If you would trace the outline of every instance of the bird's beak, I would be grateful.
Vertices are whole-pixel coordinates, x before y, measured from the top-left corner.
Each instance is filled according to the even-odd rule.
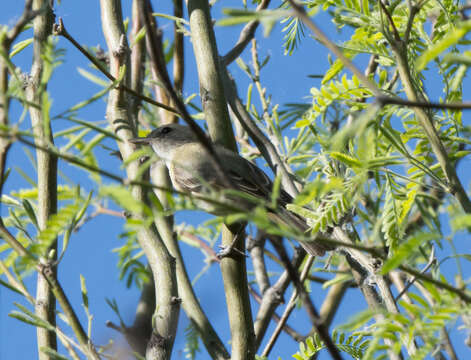
[[[146,137],[142,137],[144,138],[132,138],[128,140],[130,142],[136,144],[148,144],[150,143],[150,139]]]

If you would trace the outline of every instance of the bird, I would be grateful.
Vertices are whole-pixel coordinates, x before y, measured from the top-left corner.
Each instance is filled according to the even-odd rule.
[[[131,143],[151,146],[156,155],[164,161],[169,171],[170,178],[173,186],[178,191],[191,194],[197,206],[202,210],[217,216],[223,216],[234,212],[234,207],[242,211],[249,211],[254,209],[259,203],[270,204],[273,187],[273,183],[266,173],[253,163],[234,152],[218,144],[212,144],[226,179],[218,172],[207,150],[190,127],[181,124],[171,123],[159,127],[150,132],[147,136],[129,139]],[[302,233],[308,232],[309,228],[304,219],[298,215],[286,209],[286,205],[293,202],[293,198],[284,190],[280,189],[276,206],[266,206],[268,217],[276,222],[293,226]],[[326,249],[324,245],[314,241],[299,241],[302,247],[312,256],[324,256]],[[239,192],[250,196],[238,196],[234,192],[222,191],[223,197],[222,203],[217,201],[208,201],[208,195],[215,190],[228,190],[228,185]]]

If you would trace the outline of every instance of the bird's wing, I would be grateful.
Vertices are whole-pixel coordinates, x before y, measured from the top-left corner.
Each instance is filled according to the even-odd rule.
[[[179,166],[173,163],[171,163],[168,167],[173,184],[176,189],[180,191],[191,193],[197,193],[202,192],[203,186],[200,180],[197,176],[195,176]]]
[[[221,147],[217,147],[217,152],[223,167],[237,189],[257,197],[263,198],[269,200],[270,198],[273,187],[273,183],[266,173],[251,162],[242,157],[238,154]],[[292,200],[291,196],[281,189],[279,196],[279,202],[283,204],[291,202]]]

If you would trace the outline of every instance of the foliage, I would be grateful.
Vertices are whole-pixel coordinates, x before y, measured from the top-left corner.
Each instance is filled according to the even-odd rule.
[[[368,340],[363,340],[363,336],[358,336],[358,334],[354,334],[347,336],[343,332],[334,331],[332,334],[332,340],[339,351],[346,353],[354,359],[363,359],[365,350],[368,348],[369,342]],[[292,356],[297,360],[307,360],[312,359],[313,356],[325,347],[318,334],[317,333],[308,337],[305,342],[301,342],[299,345],[300,351]]]
[[[263,288],[258,266],[262,263],[270,286],[283,277],[283,258],[270,243],[281,237],[293,240],[327,242],[328,256],[316,258],[314,266],[303,280],[315,304],[320,306],[316,291],[334,292],[351,286],[357,300],[365,296],[368,309],[359,312],[329,334],[337,349],[356,359],[407,357],[421,359],[450,351],[449,331],[456,331],[459,323],[469,333],[469,251],[462,244],[463,235],[471,230],[471,217],[449,175],[459,169],[458,177],[469,203],[469,172],[462,168],[470,159],[470,125],[460,108],[420,107],[417,102],[459,103],[468,97],[464,84],[471,61],[468,39],[471,26],[458,0],[375,1],[361,0],[308,0],[301,2],[313,22],[322,21],[329,39],[314,49],[313,68],[302,69],[310,77],[303,101],[289,103],[268,86],[273,56],[258,35],[251,45],[251,61],[242,54],[237,63],[246,79],[235,78],[236,86],[248,81],[242,108],[231,109],[240,153],[272,176],[275,192],[269,199],[261,199],[232,190],[208,192],[207,199],[233,210],[226,216],[196,223],[191,216],[200,203],[189,195],[148,182],[147,170],[157,162],[151,150],[123,151],[130,144],[120,136],[119,125],[141,136],[163,123],[168,114],[125,92],[123,85],[134,70],[121,64],[116,80],[108,80],[94,64],[76,71],[98,89],[58,112],[54,106],[54,77],[71,55],[62,49],[62,38],[49,37],[40,58],[45,62],[36,100],[28,98],[25,79],[17,64],[30,58],[33,39],[31,26],[25,26],[19,38],[6,48],[11,25],[0,27],[0,71],[9,72],[7,87],[0,89],[1,107],[10,113],[0,112],[0,152],[10,160],[2,170],[1,223],[18,245],[3,232],[0,244],[0,284],[33,303],[34,299],[24,279],[47,263],[54,267],[66,260],[70,242],[80,240],[82,228],[90,222],[101,221],[108,227],[109,215],[120,218],[119,245],[112,245],[118,258],[116,272],[129,288],[137,286],[142,292],[152,276],[140,234],[155,230],[156,240],[169,248],[167,238],[178,239],[179,246],[202,252],[202,262],[196,265],[197,256],[177,264],[199,270],[191,285],[218,269],[217,247],[224,223],[231,225],[248,220],[248,236],[265,244],[262,262],[249,245],[248,284],[255,297],[271,293]],[[243,0],[242,9],[223,9],[214,29],[260,21],[266,37],[281,32],[280,45],[288,61],[321,38],[298,15],[287,1],[259,11]],[[45,219],[38,197],[42,190],[36,177],[41,150],[58,158],[57,212]],[[20,303],[9,315],[26,324],[54,332],[73,358],[75,347],[88,357],[88,350],[62,331],[63,324],[53,325]],[[183,333],[185,358],[196,359],[205,355],[200,340],[204,336],[192,318]],[[281,183],[294,200],[285,208],[307,222],[306,232],[273,216],[282,197]],[[142,94],[153,98],[164,81],[154,78],[151,57],[142,62]],[[311,359],[326,346],[317,333],[300,343],[294,359]],[[88,322],[88,336],[93,337],[93,288],[81,278],[81,298]],[[122,118],[103,121],[105,104],[117,88],[121,91]],[[190,21],[160,11],[151,15],[185,33],[193,32]],[[199,103],[197,94],[180,89],[193,118],[201,121],[207,108]],[[177,59],[173,34],[169,36],[164,24],[162,54],[170,69]],[[46,139],[36,139],[27,112],[40,109]],[[121,317],[117,300],[106,300],[119,319],[119,329],[129,340],[129,329]],[[326,51],[324,45],[334,45],[359,71],[351,71],[345,62]],[[239,123],[244,109],[265,140]],[[132,52],[145,41],[146,31],[141,27],[130,42]],[[226,195],[255,203],[250,210],[236,208]],[[423,117],[432,123],[440,145],[425,130]],[[58,350],[45,347],[41,350],[52,358],[65,358]],[[73,320],[61,305],[57,313],[73,328]],[[108,66],[99,48],[89,48],[104,66]],[[386,101],[398,98],[413,101],[413,107]],[[30,160],[31,165],[12,161],[14,153]],[[260,347],[255,358],[270,358]],[[279,75],[292,86],[287,70]],[[137,169],[131,179],[125,170],[130,168]],[[284,246],[289,257],[295,253],[290,246]],[[298,299],[298,312],[306,304]],[[253,312],[262,309],[253,301]],[[336,312],[344,314],[342,302]],[[442,148],[447,156],[441,156],[437,148]],[[25,253],[16,251],[19,243]],[[226,97],[235,96],[225,89]],[[106,353],[108,347],[96,347]]]

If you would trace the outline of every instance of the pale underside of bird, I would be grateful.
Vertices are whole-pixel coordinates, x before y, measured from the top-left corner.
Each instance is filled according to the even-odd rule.
[[[225,180],[220,176],[209,156],[207,150],[196,137],[189,127],[177,124],[168,124],[153,130],[147,137],[131,139],[130,142],[150,145],[158,156],[166,162],[173,186],[178,190],[192,195],[197,206],[208,213],[220,216],[228,215],[235,212],[247,212],[252,210],[256,207],[265,204],[268,216],[272,222],[293,227],[301,234],[307,232],[309,228],[304,219],[286,209],[286,205],[293,201],[292,197],[280,188],[275,205],[272,200],[273,182],[263,171],[251,162],[237,154],[219,145],[213,145],[217,158],[226,178]],[[308,253],[314,256],[322,256],[325,252],[325,247],[314,241],[299,241]],[[231,184],[232,189],[228,188],[227,183]],[[222,195],[214,197],[214,193]]]

